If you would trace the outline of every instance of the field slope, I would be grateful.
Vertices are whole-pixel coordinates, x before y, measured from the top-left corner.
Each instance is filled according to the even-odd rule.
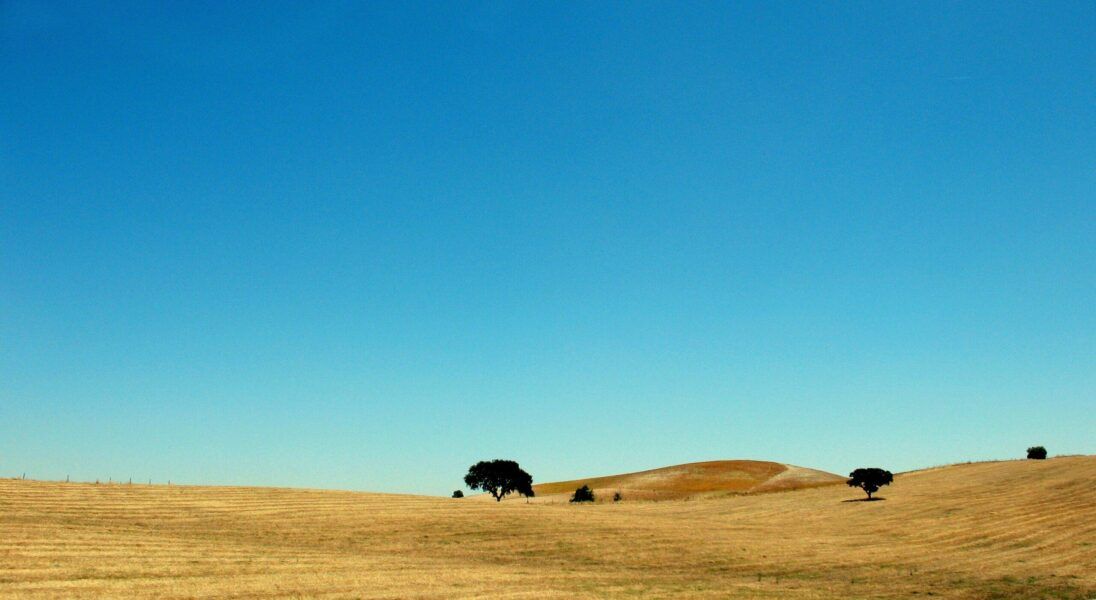
[[[287,489],[99,485],[0,480],[0,598],[473,598],[679,597],[724,598],[1064,598],[1096,598],[1096,457],[1066,457],[1040,461],[1015,461],[958,465],[900,475],[879,502],[860,502],[858,491],[839,486],[673,502],[627,502],[592,505],[500,503],[422,497]]]
[[[773,462],[748,460],[725,460],[684,464],[632,473],[534,485],[537,499],[544,501],[566,500],[579,486],[586,485],[593,489],[599,501],[608,500],[618,491],[628,500],[664,500],[798,489],[845,482],[844,478],[830,473]]]

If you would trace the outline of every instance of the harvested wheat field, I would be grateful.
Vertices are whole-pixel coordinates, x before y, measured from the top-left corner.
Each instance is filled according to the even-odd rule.
[[[587,485],[594,491],[599,502],[609,501],[617,491],[630,500],[665,500],[689,498],[715,497],[723,495],[791,490],[844,483],[845,478],[826,472],[773,462],[746,460],[728,460],[684,464],[632,473],[534,485],[535,502],[565,502],[578,486]],[[493,499],[486,495],[480,495],[484,499]]]
[[[694,500],[585,505],[476,502],[425,497],[285,489],[99,485],[0,480],[0,598],[122,597],[127,598],[455,598],[695,597],[700,598],[1090,598],[1096,596],[1096,456],[957,465],[899,475],[878,502],[860,502],[861,492],[840,486]]]

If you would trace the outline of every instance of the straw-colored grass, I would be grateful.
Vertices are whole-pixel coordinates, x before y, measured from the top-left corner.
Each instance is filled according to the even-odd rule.
[[[593,489],[599,501],[609,501],[617,491],[630,500],[663,500],[708,497],[732,494],[753,493],[797,489],[842,483],[844,478],[825,472],[772,462],[747,460],[728,460],[684,464],[633,473],[589,478],[535,485],[536,502],[565,502],[578,486],[586,485]]]
[[[421,497],[286,489],[77,484],[0,480],[0,598],[118,597],[123,598],[454,598],[698,597],[705,598],[1096,598],[1096,457],[1068,457],[1041,461],[1015,461],[952,466],[898,476],[879,502],[850,502],[863,494],[843,486],[699,500],[592,505],[501,503]]]

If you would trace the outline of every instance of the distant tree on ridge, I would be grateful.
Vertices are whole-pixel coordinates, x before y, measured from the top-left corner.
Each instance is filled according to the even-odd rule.
[[[879,490],[883,486],[891,484],[893,480],[893,476],[891,472],[878,468],[859,468],[852,471],[846,485],[853,487],[859,487],[864,490],[868,497],[868,500],[872,500],[872,494]]]
[[[1027,459],[1043,460],[1047,458],[1047,450],[1042,446],[1035,446],[1027,448]]]
[[[490,461],[481,461],[471,466],[464,478],[464,482],[470,489],[481,490],[490,494],[498,501],[510,493],[515,492],[527,497],[535,496],[532,486],[532,476],[520,468],[517,462],[510,460],[497,459]]]
[[[463,492],[460,490],[454,490],[451,497],[456,499],[463,498],[464,496]]]

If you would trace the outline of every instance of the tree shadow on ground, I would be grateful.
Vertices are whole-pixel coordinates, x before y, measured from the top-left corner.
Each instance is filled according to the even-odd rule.
[[[863,498],[847,499],[842,501],[843,503],[860,502],[868,502],[883,501],[887,499],[884,497],[874,497],[870,498]]]

